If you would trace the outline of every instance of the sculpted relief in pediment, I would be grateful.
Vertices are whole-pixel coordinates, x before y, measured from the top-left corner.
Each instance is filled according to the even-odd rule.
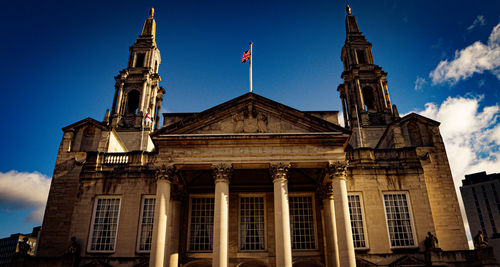
[[[208,134],[231,133],[272,133],[295,132],[305,132],[308,131],[295,125],[292,121],[281,118],[277,114],[256,108],[252,105],[248,105],[246,109],[233,112],[231,116],[226,116],[220,119],[219,121],[211,122],[195,131],[192,133],[199,134]]]

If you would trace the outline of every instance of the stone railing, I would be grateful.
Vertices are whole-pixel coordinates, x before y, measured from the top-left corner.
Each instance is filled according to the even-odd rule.
[[[87,164],[92,165],[99,167],[110,166],[108,167],[117,166],[142,166],[147,164],[151,157],[149,152],[141,151],[133,151],[131,152],[114,153],[94,152],[87,152]]]
[[[128,164],[129,162],[129,155],[126,153],[105,153],[104,156],[103,164]]]

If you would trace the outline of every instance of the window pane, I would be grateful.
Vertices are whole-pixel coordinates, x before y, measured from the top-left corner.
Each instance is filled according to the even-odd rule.
[[[191,211],[190,232],[189,249],[192,251],[211,251],[213,247],[212,241],[213,233],[214,200],[214,198],[209,198],[193,197],[191,200]]]
[[[290,196],[289,199],[290,219],[292,242],[292,249],[315,249],[314,222],[312,199],[312,196]]]
[[[352,231],[354,246],[356,248],[365,248],[366,246],[364,230],[363,224],[363,220],[361,207],[360,196],[358,195],[349,195],[348,197],[349,203],[349,207],[351,223]]]
[[[153,227],[154,216],[155,202],[155,197],[145,197],[143,200],[142,214],[141,219],[139,241],[139,251],[150,251],[151,247]]]
[[[240,200],[240,250],[265,250],[265,241],[264,237],[265,233],[264,228],[264,197],[241,197]]]
[[[392,247],[410,247],[415,246],[411,224],[409,210],[407,202],[407,198],[406,194],[384,194],[384,198],[387,218],[388,229]]]
[[[97,200],[96,207],[93,222],[93,227],[90,248],[91,251],[113,251],[114,249],[118,219],[118,216],[120,204],[120,198],[98,198]]]

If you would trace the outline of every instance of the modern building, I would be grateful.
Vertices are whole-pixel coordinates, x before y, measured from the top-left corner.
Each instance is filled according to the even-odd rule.
[[[20,252],[20,243],[24,242],[24,239],[27,238],[27,243],[29,246],[29,250],[27,250],[27,255],[35,256],[36,252],[38,235],[41,227],[40,226],[34,227],[32,233],[28,234],[22,234],[18,233],[10,235],[10,237],[0,239],[0,267],[5,267],[10,266],[13,258],[15,254]]]
[[[338,111],[301,111],[250,92],[201,112],[163,114],[165,124],[159,125],[162,99],[165,91],[160,85],[158,70],[161,60],[155,37],[156,26],[152,10],[130,51],[127,67],[117,75],[113,102],[103,121],[88,118],[64,127],[43,223],[36,266],[62,266],[66,255],[79,258],[75,265],[86,266],[318,266],[423,266],[430,264],[445,266],[486,266],[480,255],[469,249],[445,149],[439,130],[439,123],[414,113],[401,117],[390,100],[385,71],[375,63],[370,43],[359,30],[356,19],[348,8],[345,24],[347,37],[340,56],[344,66],[343,83],[338,86],[346,126],[340,126],[337,119]]]
[[[460,189],[462,196],[471,232],[473,237],[481,231],[484,236],[487,240],[489,246],[493,247],[494,253],[497,259],[500,255],[500,234],[497,229],[500,229],[500,204],[500,173],[490,174],[489,175],[484,172],[480,172],[464,176],[466,177],[462,181],[463,185]]]

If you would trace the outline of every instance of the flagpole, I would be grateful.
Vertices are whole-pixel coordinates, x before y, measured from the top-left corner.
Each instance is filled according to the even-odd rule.
[[[250,47],[250,53],[249,70],[249,91],[251,92],[253,91],[252,84],[252,54],[253,56],[252,49],[253,43],[251,42],[249,43]]]

